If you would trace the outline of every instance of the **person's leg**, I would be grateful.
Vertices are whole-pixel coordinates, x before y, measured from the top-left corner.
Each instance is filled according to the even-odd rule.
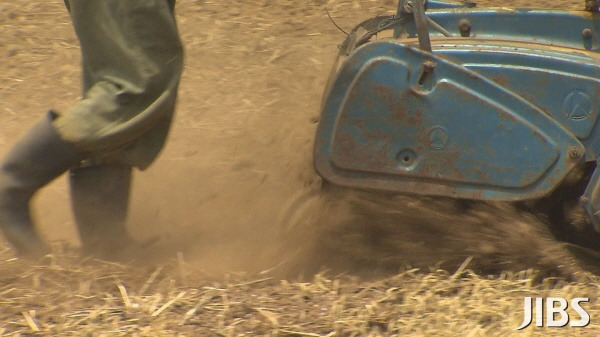
[[[71,168],[77,166],[83,158],[83,154],[72,144],[64,141],[56,132],[51,122],[55,115],[51,112],[32,126],[24,136],[18,140],[0,164],[0,228],[9,242],[16,250],[18,254],[36,258],[43,255],[49,250],[36,233],[30,211],[30,200],[39,189]]]
[[[71,170],[69,177],[73,212],[78,229],[84,253],[103,258],[111,259],[118,258],[120,253],[131,248],[133,243],[125,227],[129,202],[129,197],[132,175],[132,166],[116,164],[103,164],[94,166],[83,167]]]
[[[103,258],[114,258],[118,256],[119,252],[129,248],[132,242],[125,226],[129,204],[129,191],[131,186],[132,170],[131,166],[116,164],[105,164],[72,169],[68,177],[71,189],[71,203],[73,207],[73,212],[81,240],[83,252]]]

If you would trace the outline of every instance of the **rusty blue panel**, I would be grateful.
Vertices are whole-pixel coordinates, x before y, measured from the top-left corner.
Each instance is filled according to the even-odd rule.
[[[503,8],[494,8],[468,9],[462,8],[442,9],[427,11],[427,16],[455,36],[461,37],[460,22],[467,22],[470,28],[468,37],[483,39],[487,38],[500,40],[525,41],[598,51],[600,47],[599,35],[600,31],[600,14],[580,11],[564,11],[533,9]],[[406,35],[411,38],[416,36],[414,21],[409,19],[400,24],[395,26],[394,36],[399,37]],[[430,34],[432,38],[444,36],[440,32],[434,29],[430,29]],[[589,34],[584,34],[585,29],[589,29]],[[470,41],[462,41],[468,45]]]
[[[386,190],[404,193],[490,200],[521,200],[541,197],[558,187],[574,166],[593,161],[600,162],[600,14],[592,12],[502,8],[475,9],[463,7],[460,3],[428,2],[429,36],[432,54],[417,49],[415,21],[400,1],[397,16],[381,16],[366,21],[355,28],[340,47],[340,57],[328,84],[314,147],[315,168],[323,177],[333,183],[353,187]],[[600,170],[597,166],[580,201],[595,226],[600,232]],[[394,39],[386,42],[371,42],[380,31],[394,29]]]
[[[476,2],[463,1],[459,2],[455,1],[443,1],[429,0],[426,2],[426,6],[428,10],[436,9],[459,8],[471,8],[476,6]],[[402,5],[403,1],[399,1],[399,5]]]
[[[586,160],[590,161],[597,160],[600,152],[600,130],[597,125],[600,105],[600,65],[597,55],[572,51],[535,49],[531,44],[520,44],[512,41],[510,47],[488,44],[450,45],[445,41],[434,41],[436,54],[476,72],[517,94],[535,105],[567,129],[583,143],[586,149]]]
[[[325,100],[315,142],[315,166],[320,175],[333,183],[354,187],[380,189],[417,194],[500,200],[518,200],[539,197],[550,192],[581,159],[585,149],[574,135],[533,104],[489,79],[451,61],[393,41],[370,43],[356,50],[341,67]]]

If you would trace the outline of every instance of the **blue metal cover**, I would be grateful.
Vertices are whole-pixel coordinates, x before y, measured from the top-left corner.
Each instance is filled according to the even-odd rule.
[[[461,64],[448,60],[453,56],[457,59],[477,53],[467,48],[443,47],[439,55],[424,52],[410,45],[391,40],[366,44],[350,54],[337,73],[323,103],[321,118],[316,137],[314,157],[315,167],[321,176],[335,184],[363,188],[379,189],[417,194],[479,199],[516,200],[540,197],[550,192],[574,166],[583,160],[585,149],[574,133],[589,135],[592,127],[574,125],[571,131],[554,120],[553,116],[509,89]],[[515,73],[489,70],[486,75],[499,77],[508,74],[513,82],[527,81],[526,77],[519,77],[519,67],[514,67]],[[581,76],[582,90],[598,89],[599,85]],[[571,102],[581,98],[574,91]],[[556,104],[550,99],[547,104]]]

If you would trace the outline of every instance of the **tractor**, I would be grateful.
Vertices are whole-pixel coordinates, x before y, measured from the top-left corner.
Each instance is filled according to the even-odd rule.
[[[585,10],[573,11],[540,9],[478,8],[475,3],[426,0],[400,0],[395,15],[374,17],[357,25],[339,46],[339,54],[325,89],[314,144],[313,157],[315,169],[326,185],[348,189],[454,199],[466,203],[473,202],[504,201],[544,211],[552,223],[558,224],[560,236],[583,246],[598,248],[600,225],[600,169],[597,164],[600,154],[600,19],[597,1],[586,1]],[[296,210],[311,197],[305,196],[293,201],[290,209]],[[295,212],[291,210],[283,219],[288,223]]]

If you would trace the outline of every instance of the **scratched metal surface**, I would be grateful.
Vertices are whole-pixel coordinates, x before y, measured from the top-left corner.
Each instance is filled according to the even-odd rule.
[[[325,101],[315,144],[315,167],[325,179],[340,185],[422,194],[478,199],[516,200],[540,197],[552,191],[578,162],[596,160],[600,148],[596,140],[599,81],[598,40],[599,24],[589,13],[518,10],[504,9],[448,10],[429,11],[429,16],[455,36],[464,35],[459,23],[468,19],[470,38],[446,38],[438,32],[430,32],[436,57],[429,58],[401,44],[416,44],[414,24],[409,19],[396,29],[397,42],[380,42],[378,47],[368,44],[349,54]],[[424,74],[423,65],[428,59],[438,65],[429,78]]]

